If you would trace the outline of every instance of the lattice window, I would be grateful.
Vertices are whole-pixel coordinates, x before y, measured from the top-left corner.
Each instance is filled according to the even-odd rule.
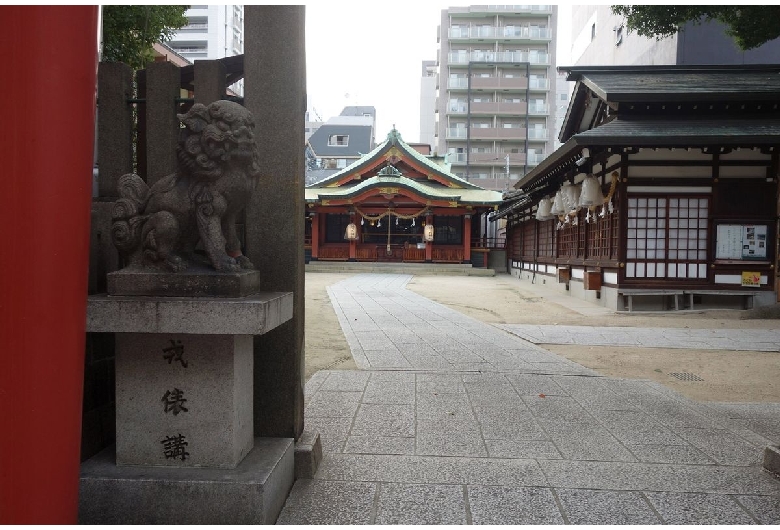
[[[552,220],[548,221],[542,221],[538,223],[539,237],[538,236],[539,246],[538,256],[543,257],[555,257],[555,241],[556,237],[555,224],[556,220]]]
[[[563,258],[575,258],[578,254],[578,249],[579,235],[578,226],[574,226],[569,223],[565,225],[562,229],[557,231],[558,240],[557,243],[557,256]]]
[[[670,196],[637,196],[628,198],[626,277],[647,279],[660,278],[685,280],[696,279],[706,279],[707,273],[709,197],[703,196]]]
[[[588,257],[596,259],[618,259],[618,213],[616,211],[603,217],[598,217],[596,222],[591,222],[588,226]]]

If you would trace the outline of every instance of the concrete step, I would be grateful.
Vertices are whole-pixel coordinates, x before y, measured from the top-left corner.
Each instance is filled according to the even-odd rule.
[[[305,265],[305,272],[357,273],[411,274],[416,275],[451,275],[474,276],[495,276],[495,271],[491,269],[473,267],[471,264],[407,263],[363,262],[313,261]]]

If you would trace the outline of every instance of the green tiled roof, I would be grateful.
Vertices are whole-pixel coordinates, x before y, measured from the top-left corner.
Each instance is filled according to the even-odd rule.
[[[425,168],[464,189],[482,190],[483,189],[447,171],[438,164],[433,162],[410,146],[404,142],[400,134],[396,129],[392,129],[388,134],[386,140],[371,151],[355,162],[338,172],[323,180],[311,185],[318,188],[325,187],[363,168],[368,166],[373,162],[383,153],[394,146],[396,147]]]
[[[407,189],[431,200],[438,200],[455,201],[465,204],[496,205],[501,202],[501,193],[480,188],[474,189],[450,188],[437,183],[424,182],[402,176],[381,176],[377,175],[359,182],[355,185],[338,187],[306,187],[305,192],[305,202],[316,202],[321,200],[346,199],[352,198],[373,187],[380,187],[389,186]]]

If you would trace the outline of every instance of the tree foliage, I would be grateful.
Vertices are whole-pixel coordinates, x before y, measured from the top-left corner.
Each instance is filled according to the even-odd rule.
[[[186,25],[188,21],[184,14],[189,6],[163,5],[103,5],[103,53],[102,60],[109,61],[123,62],[135,69],[144,68],[147,63],[153,60],[152,45],[157,42],[164,42],[171,39],[176,30]]]
[[[687,21],[696,24],[716,20],[726,25],[726,33],[733,38],[738,47],[743,50],[752,49],[780,36],[780,6],[772,5],[719,5],[713,6],[691,5],[617,5],[611,7],[613,14],[625,16],[628,32],[635,31],[642,36],[659,39],[675,35]]]

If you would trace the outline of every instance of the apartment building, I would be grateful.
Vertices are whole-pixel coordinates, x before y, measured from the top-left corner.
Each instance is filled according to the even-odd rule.
[[[506,190],[554,150],[556,89],[554,29],[557,23],[557,5],[529,5],[452,7],[443,10],[439,30],[439,74],[437,79],[436,128],[436,151],[445,154],[454,174],[487,189]]]
[[[188,24],[177,31],[173,38],[167,43],[173,50],[193,63],[197,60],[224,58],[244,54],[244,5],[191,5],[184,15],[188,18]],[[243,96],[243,80],[230,87],[238,94]]]

